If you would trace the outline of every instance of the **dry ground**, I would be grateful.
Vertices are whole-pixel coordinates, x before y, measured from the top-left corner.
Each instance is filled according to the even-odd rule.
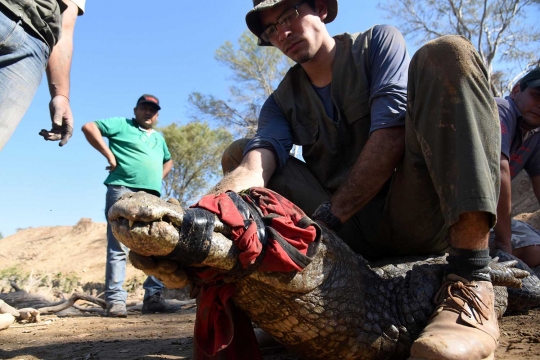
[[[187,304],[179,313],[168,315],[141,315],[139,311],[131,312],[127,319],[115,319],[91,315],[79,314],[73,317],[73,312],[60,313],[56,316],[45,316],[39,327],[31,324],[15,324],[6,330],[0,331],[0,359],[67,359],[71,360],[114,359],[191,359],[194,308]],[[98,295],[103,286],[105,251],[105,224],[83,219],[74,227],[47,227],[23,230],[0,241],[0,299],[5,299],[11,289],[7,278],[20,279],[24,277],[19,271],[32,275],[19,284],[25,290],[53,299],[54,291],[59,288],[84,291]],[[496,354],[496,359],[540,359],[540,310],[536,309],[524,314],[506,317],[501,320],[501,342]],[[526,178],[520,177],[514,181],[514,213],[528,221],[540,227],[540,212]],[[146,276],[129,265],[127,272],[128,286],[133,290],[130,295],[131,300],[140,300],[142,295],[140,284]],[[275,348],[264,351],[264,360],[296,360],[294,356]]]
[[[37,359],[51,360],[130,359],[192,359],[192,335],[195,316],[193,307],[171,315],[156,314],[152,315],[129,314],[128,318],[120,319],[92,316],[65,317],[47,316],[44,321],[51,323],[38,327],[24,326],[13,326],[0,332],[0,359],[32,360]],[[505,317],[501,322],[501,342],[496,354],[496,359],[513,360],[540,359],[540,329],[538,322],[540,310],[532,310],[528,314]],[[283,349],[275,348],[263,351],[264,360],[297,360],[295,356],[286,353]]]

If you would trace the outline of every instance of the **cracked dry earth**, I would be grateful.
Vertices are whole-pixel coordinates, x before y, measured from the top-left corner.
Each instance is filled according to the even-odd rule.
[[[195,316],[195,308],[189,308],[174,314],[166,314],[142,315],[138,312],[131,313],[124,319],[93,316],[60,317],[52,316],[44,316],[44,325],[39,326],[23,325],[15,325],[0,333],[0,359],[32,360],[37,359],[55,360],[60,359],[72,360],[109,359],[192,359],[192,339]],[[536,309],[523,314],[504,317],[500,322],[501,332],[501,341],[496,353],[496,359],[514,360],[540,359],[540,309]],[[268,360],[299,360],[281,348],[268,348],[263,351],[263,359]]]

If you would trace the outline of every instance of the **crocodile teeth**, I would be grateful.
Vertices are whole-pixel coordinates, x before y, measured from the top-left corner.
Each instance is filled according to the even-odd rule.
[[[129,228],[132,229],[134,222],[135,221],[130,219],[129,222]]]

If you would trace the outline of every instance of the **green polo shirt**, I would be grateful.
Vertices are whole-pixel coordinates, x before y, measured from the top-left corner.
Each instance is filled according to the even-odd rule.
[[[112,171],[103,183],[107,185],[120,185],[143,189],[153,190],[160,193],[162,185],[163,164],[172,158],[165,141],[162,135],[156,131],[147,132],[141,129],[134,119],[129,119],[121,117],[115,117],[96,121],[95,122],[103,137],[109,138],[109,147],[115,156],[117,163],[116,170]]]

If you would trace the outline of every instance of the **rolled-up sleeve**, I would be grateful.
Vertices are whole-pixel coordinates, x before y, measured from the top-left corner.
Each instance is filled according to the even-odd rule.
[[[371,66],[371,84],[370,89],[371,125],[370,132],[380,129],[404,125],[407,99],[407,86],[408,70],[410,59],[406,49],[406,44],[402,35],[396,28],[386,25],[382,25],[373,27],[373,34],[371,42],[370,58]]]
[[[291,130],[290,126],[273,96],[274,95],[270,95],[263,105],[259,116],[258,127],[255,137],[248,143],[244,151],[244,155],[248,152],[254,149],[263,148],[273,151],[277,159],[279,168],[282,168],[286,163],[291,149],[293,145]]]

